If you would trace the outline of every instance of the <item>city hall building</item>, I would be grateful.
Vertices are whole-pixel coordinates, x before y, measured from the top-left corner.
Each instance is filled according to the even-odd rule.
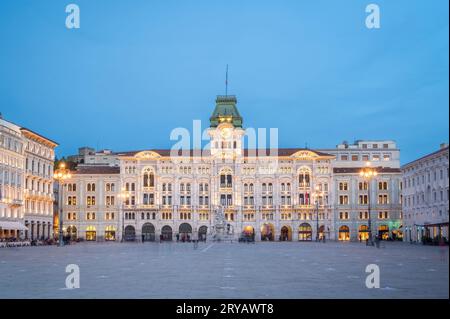
[[[399,158],[400,153],[393,141],[357,141],[351,144],[345,142],[329,149],[283,148],[258,150],[244,147],[244,134],[243,120],[236,106],[236,96],[217,96],[209,127],[210,147],[206,150],[190,149],[174,153],[169,149],[151,149],[129,152],[97,151],[84,147],[72,159],[80,164],[63,186],[63,229],[66,235],[90,241],[152,241],[156,240],[211,239],[216,235],[219,225],[223,225],[226,239],[237,239],[242,236],[252,236],[255,240],[286,241],[309,241],[318,238],[345,241],[365,240],[368,236],[369,206],[373,234],[385,239],[402,237],[401,187],[402,181]],[[368,161],[379,175],[369,181],[359,175]]]

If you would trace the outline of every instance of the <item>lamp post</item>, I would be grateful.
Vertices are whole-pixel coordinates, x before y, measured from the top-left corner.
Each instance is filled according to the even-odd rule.
[[[59,225],[58,229],[59,237],[59,247],[60,247],[64,246],[63,239],[63,193],[62,195],[63,189],[62,184],[63,184],[65,180],[71,178],[71,174],[69,169],[67,169],[65,163],[61,162],[59,165],[58,169],[56,169],[53,176],[54,178],[58,183],[59,199],[58,198],[59,210],[58,218],[59,220]]]
[[[121,190],[121,191],[118,196],[120,199],[120,208],[119,206],[122,223],[121,228],[121,242],[125,241],[124,240],[124,214],[123,209],[125,202],[130,196],[130,195],[127,190],[123,187]]]
[[[318,185],[317,184],[314,190],[313,195],[315,201],[316,209],[316,242],[319,241],[319,200],[322,195],[323,197],[323,192],[321,191],[320,190]]]
[[[376,177],[378,173],[377,172],[375,168],[371,168],[370,166],[370,162],[366,162],[366,167],[362,168],[359,174],[365,180],[367,180],[368,186],[367,185],[368,193],[368,230],[369,234],[368,236],[369,244],[373,246],[372,232],[371,217],[371,209],[370,204],[371,206],[370,198],[370,194],[371,190],[370,188],[371,180]]]

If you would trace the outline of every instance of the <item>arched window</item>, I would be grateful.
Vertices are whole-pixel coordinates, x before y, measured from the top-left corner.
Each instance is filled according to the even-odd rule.
[[[105,240],[108,241],[113,241],[116,239],[115,232],[116,234],[116,230],[114,226],[107,226],[105,229]]]
[[[298,231],[298,237],[299,241],[305,241],[312,240],[312,228],[310,224],[306,223],[303,223],[299,226]]]
[[[154,174],[152,170],[148,168],[149,169],[145,169],[143,179],[143,186],[146,187],[154,187]]]
[[[88,241],[96,241],[96,228],[93,226],[87,226],[85,234],[86,232],[85,239]]]
[[[349,241],[350,239],[350,231],[348,226],[344,225],[339,228],[338,240],[339,239],[341,241]]]
[[[299,171],[299,186],[305,188],[311,187],[310,186],[311,179],[310,174],[310,170],[306,168],[301,168]]]
[[[229,168],[223,168],[220,172],[220,187],[223,188],[231,188],[232,186],[232,170]]]

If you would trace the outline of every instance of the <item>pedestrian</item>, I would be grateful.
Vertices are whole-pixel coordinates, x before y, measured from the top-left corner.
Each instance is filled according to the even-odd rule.
[[[179,242],[179,234],[176,234],[176,241]]]

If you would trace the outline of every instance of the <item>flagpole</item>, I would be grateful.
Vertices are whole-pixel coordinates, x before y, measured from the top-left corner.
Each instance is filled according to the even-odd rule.
[[[228,86],[228,63],[226,66],[226,79],[225,83],[226,85],[226,89],[225,96],[227,96]]]

